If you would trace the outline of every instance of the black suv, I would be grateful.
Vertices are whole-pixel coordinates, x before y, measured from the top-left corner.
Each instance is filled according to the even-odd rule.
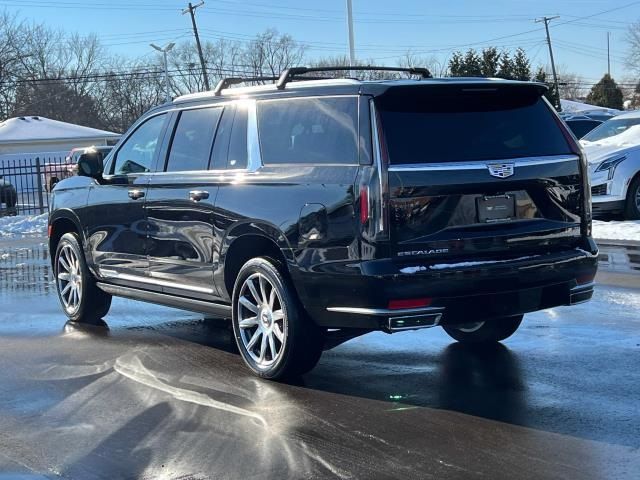
[[[230,318],[242,358],[255,373],[268,379],[303,373],[314,367],[323,349],[372,330],[392,332],[439,326],[460,342],[497,342],[514,334],[526,312],[587,301],[592,296],[598,249],[591,237],[590,193],[584,156],[574,138],[544,98],[543,84],[474,78],[432,79],[426,70],[409,69],[421,79],[366,81],[304,77],[315,69],[287,69],[273,85],[227,88],[240,79],[224,79],[214,92],[187,95],[147,112],[127,133],[105,160],[87,153],[79,161],[79,176],[63,180],[54,191],[50,219],[50,244],[60,301],[70,320],[92,322],[108,314],[112,294]]]

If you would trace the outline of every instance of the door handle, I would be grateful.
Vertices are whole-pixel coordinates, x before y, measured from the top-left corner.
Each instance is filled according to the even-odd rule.
[[[199,190],[189,191],[189,199],[192,201],[196,202],[204,199],[208,199],[209,197],[209,192]]]
[[[144,190],[137,189],[133,189],[128,191],[128,195],[131,199],[136,200],[141,198],[145,196],[145,194]]]

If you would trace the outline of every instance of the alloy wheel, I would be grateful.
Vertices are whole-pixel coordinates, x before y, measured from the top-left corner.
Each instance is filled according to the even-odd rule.
[[[467,333],[471,333],[476,331],[483,327],[485,323],[484,321],[480,321],[482,322],[478,322],[470,323],[458,326],[457,329],[462,332]]]
[[[267,369],[278,361],[283,352],[286,341],[287,321],[281,297],[277,289],[267,277],[261,273],[254,273],[246,279],[242,285],[238,299],[237,310],[238,325],[243,348],[259,368]]]
[[[71,245],[64,245],[60,250],[57,261],[57,284],[60,295],[65,308],[68,312],[72,313],[77,311],[80,305],[82,298],[82,284],[83,282],[79,258]]]
[[[637,189],[636,187],[635,198],[635,202],[636,208],[640,213],[640,185],[638,185]]]

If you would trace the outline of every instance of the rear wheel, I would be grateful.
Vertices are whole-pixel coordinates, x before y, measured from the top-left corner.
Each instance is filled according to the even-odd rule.
[[[321,355],[324,342],[324,331],[309,318],[299,302],[290,281],[282,272],[283,267],[273,259],[260,257],[249,260],[241,269],[236,280],[233,293],[233,328],[238,348],[247,366],[260,377],[271,379],[279,379],[304,374],[316,365]]]
[[[447,334],[456,340],[462,343],[489,343],[501,341],[511,336],[519,327],[523,319],[523,315],[495,318],[466,324],[454,325],[447,325],[443,327]]]
[[[98,323],[108,312],[111,302],[111,296],[98,288],[94,278],[89,272],[79,240],[75,233],[66,233],[61,237],[56,250],[54,267],[55,269],[56,283],[59,299],[65,313],[71,321],[94,324]]]
[[[637,176],[632,182],[629,187],[625,207],[625,219],[636,220],[640,219],[640,176]]]

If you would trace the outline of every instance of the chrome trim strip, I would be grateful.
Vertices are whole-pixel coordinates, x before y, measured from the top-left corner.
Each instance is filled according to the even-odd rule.
[[[113,278],[121,280],[150,284],[160,286],[195,292],[209,294],[215,293],[214,289],[208,289],[208,288],[179,284],[175,282],[154,278],[122,273],[112,270],[98,268],[99,274],[104,278]]]
[[[578,155],[556,155],[558,156],[538,157],[532,157],[508,159],[485,160],[472,162],[427,163],[415,164],[407,164],[393,165],[389,167],[389,172],[433,171],[470,170],[486,170],[489,165],[496,163],[513,163],[517,167],[523,167],[561,163],[571,161],[579,161]]]
[[[350,307],[327,307],[326,310],[330,312],[366,315],[379,316],[405,316],[409,314],[421,314],[438,313],[445,311],[444,307],[424,307],[405,309],[382,309],[372,308]]]
[[[380,142],[377,111],[373,98],[370,101],[370,112],[371,128],[373,144],[373,151],[374,163],[376,167],[379,184],[379,212],[378,227],[375,233],[384,233],[386,230],[387,222],[386,220],[388,215],[387,211],[388,205],[388,184],[385,167],[382,162],[382,154]]]
[[[577,286],[570,289],[571,294],[575,293],[579,293],[583,290],[587,290],[592,289],[596,286],[596,282],[589,282],[591,283],[581,285],[577,285]]]

